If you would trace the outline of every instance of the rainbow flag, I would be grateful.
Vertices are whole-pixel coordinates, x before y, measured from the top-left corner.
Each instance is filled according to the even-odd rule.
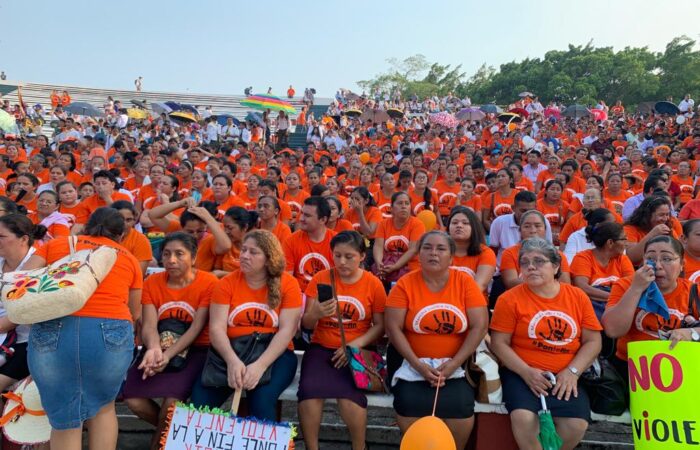
[[[276,111],[283,111],[289,114],[296,114],[297,112],[294,106],[290,103],[272,95],[264,94],[257,94],[247,97],[245,100],[241,101],[241,105],[247,107],[259,110],[264,110],[268,109]]]

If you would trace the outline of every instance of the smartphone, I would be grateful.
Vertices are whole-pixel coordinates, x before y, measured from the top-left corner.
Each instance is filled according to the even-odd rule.
[[[326,284],[319,284],[317,285],[318,295],[318,301],[321,303],[331,300],[333,297],[332,291],[332,287],[330,285]]]

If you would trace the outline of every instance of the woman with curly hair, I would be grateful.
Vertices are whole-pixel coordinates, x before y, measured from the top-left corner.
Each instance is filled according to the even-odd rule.
[[[210,341],[213,349],[226,364],[225,384],[215,386],[207,382],[207,366],[204,375],[194,383],[191,400],[197,407],[205,405],[212,407],[220,407],[234,390],[245,389],[250,415],[261,419],[276,420],[276,402],[279,396],[292,382],[296,372],[297,360],[291,342],[300,319],[302,302],[301,291],[296,279],[285,271],[285,257],[280,243],[270,231],[256,230],[247,233],[242,242],[240,256],[240,268],[221,279],[214,289],[211,300],[209,320]],[[257,359],[244,362],[234,349],[251,348],[245,343],[251,340],[251,335],[257,344],[267,347]]]

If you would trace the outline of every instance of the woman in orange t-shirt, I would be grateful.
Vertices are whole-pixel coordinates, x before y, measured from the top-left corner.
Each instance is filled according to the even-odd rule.
[[[260,419],[274,421],[277,415],[276,406],[279,396],[292,382],[296,373],[297,361],[291,342],[299,323],[302,306],[302,297],[299,285],[295,278],[285,271],[285,258],[279,241],[269,231],[255,230],[248,233],[244,239],[241,248],[240,268],[220,280],[213,291],[210,308],[209,325],[211,345],[227,365],[225,386],[202,386],[202,376],[196,380],[190,401],[196,406],[220,407],[234,390],[245,389],[249,408],[249,414]],[[242,361],[233,348],[236,342],[248,342],[253,335],[260,346],[269,341],[265,350],[256,360]]]
[[[387,360],[401,361],[400,367],[389,367],[389,378],[394,396],[394,407],[400,429],[404,433],[418,418],[431,415],[436,386],[440,384],[440,393],[434,415],[445,420],[459,449],[465,447],[474,424],[474,390],[467,382],[462,366],[473,353],[486,334],[488,323],[488,315],[485,298],[476,282],[464,272],[450,269],[456,246],[446,233],[432,230],[421,238],[419,246],[420,269],[401,278],[391,292],[386,303],[386,329],[396,357]]]
[[[424,170],[417,170],[413,177],[414,186],[408,190],[411,200],[411,211],[413,215],[417,215],[424,210],[429,210],[434,212],[439,224],[438,201],[437,195],[428,185],[428,173]]]
[[[483,217],[482,222],[486,230],[489,230],[492,220],[499,216],[512,213],[515,196],[519,191],[514,188],[514,182],[513,177],[508,169],[502,168],[496,174],[496,190],[487,196],[486,203],[482,200],[482,213]]]
[[[419,239],[425,232],[425,227],[421,221],[411,215],[411,201],[409,195],[402,191],[392,195],[392,217],[381,221],[377,228],[373,250],[374,263],[373,272],[386,283],[394,282],[407,271],[417,269],[419,265],[416,257]]]
[[[258,217],[256,212],[248,211],[244,208],[235,206],[226,210],[223,220],[223,235],[219,232],[213,233],[214,228],[219,228],[208,213],[202,207],[190,208],[201,213],[203,217],[207,219],[209,229],[212,230],[213,245],[208,245],[208,238],[204,239],[197,255],[195,265],[198,269],[212,272],[220,278],[239,268],[239,257],[243,238],[246,233],[257,225]]]
[[[290,223],[297,223],[304,201],[309,197],[309,193],[301,189],[301,179],[298,173],[294,172],[290,172],[287,176],[285,181],[286,185],[286,189],[280,198],[287,203],[291,207],[292,217]]]
[[[396,191],[396,180],[392,173],[386,172],[380,179],[380,188],[376,193],[374,197],[377,207],[380,211],[384,219],[391,218],[391,198]]]
[[[544,186],[543,197],[537,201],[537,210],[541,212],[549,222],[552,232],[552,240],[555,245],[560,245],[559,233],[564,226],[566,221],[570,214],[569,209],[569,204],[562,199],[562,195],[564,191],[564,186],[559,180],[553,179],[546,182]]]
[[[383,219],[381,211],[377,208],[373,198],[367,188],[361,186],[353,190],[353,192],[350,197],[348,210],[345,211],[344,218],[350,222],[354,230],[358,231],[364,237],[368,239],[372,239],[376,232],[378,225]]]
[[[645,262],[631,277],[623,278],[613,285],[602,321],[606,334],[612,338],[618,338],[616,357],[610,360],[624,379],[628,381],[627,364],[627,343],[645,340],[657,340],[664,334],[672,343],[672,347],[679,341],[696,341],[700,329],[697,325],[693,328],[686,328],[700,319],[700,313],[695,306],[689,311],[690,290],[693,283],[681,277],[683,266],[683,248],[680,242],[667,235],[659,235],[648,240],[643,247],[643,258]],[[666,303],[668,310],[668,318],[640,309],[638,305],[641,295],[653,280],[656,284]]]
[[[578,253],[574,256],[571,266],[571,275],[574,285],[580,288],[588,295],[592,302],[597,316],[601,319],[609,294],[611,286],[619,279],[633,275],[634,271],[633,265],[625,253],[625,243],[627,239],[621,224],[614,222],[605,222],[595,225],[592,230],[587,233],[587,238],[595,247]]]
[[[547,406],[555,420],[556,429],[563,442],[562,448],[573,449],[584,436],[590,417],[590,405],[585,390],[579,384],[579,377],[591,364],[601,350],[600,326],[587,295],[578,288],[557,281],[556,276],[562,264],[561,254],[552,244],[539,237],[524,241],[517,257],[523,273],[523,283],[507,291],[498,298],[491,322],[491,348],[501,362],[501,376],[504,400],[511,417],[511,427],[519,448],[538,448],[540,396],[544,396]],[[556,377],[555,385],[544,375],[547,371]]]
[[[518,257],[523,241],[530,238],[536,238],[545,239],[546,235],[546,220],[543,214],[536,210],[531,210],[526,212],[521,216],[519,225],[521,237],[521,242],[504,250],[501,256],[501,261],[500,270],[503,282],[508,290],[523,282]],[[570,271],[568,263],[562,252],[560,252],[562,261],[558,281],[565,283],[570,283]]]
[[[259,228],[265,230],[272,232],[276,236],[280,243],[285,242],[292,234],[291,230],[288,225],[280,220],[280,205],[278,199],[272,196],[264,195],[258,198],[257,208],[259,219]]]
[[[482,201],[481,196],[475,194],[476,181],[472,178],[464,178],[460,184],[460,190],[455,197],[450,199],[449,207],[450,211],[457,206],[463,206],[468,208],[475,212],[479,215],[481,224],[482,210]]]
[[[485,232],[475,212],[466,207],[458,206],[453,209],[446,223],[448,232],[457,245],[451,268],[466,272],[475,280],[482,292],[486,292],[489,284],[496,270],[496,254],[485,243]]]
[[[342,203],[337,197],[325,197],[328,203],[330,210],[330,215],[326,223],[326,227],[331,231],[335,233],[348,230],[352,230],[352,223],[343,218],[344,212]]]
[[[325,399],[337,399],[342,418],[348,427],[353,447],[360,448],[364,447],[367,417],[367,399],[363,392],[356,387],[341,340],[337,319],[336,308],[340,311],[347,346],[358,348],[373,346],[384,333],[384,310],[386,295],[381,281],[361,267],[366,253],[365,243],[362,235],[355,231],[343,231],[331,239],[331,247],[335,268],[316,273],[306,288],[307,302],[301,325],[306,329],[313,330],[310,348],[305,351],[302,361],[298,395],[300,422],[307,448],[318,448],[318,432]],[[334,270],[335,298],[319,298],[319,285],[327,287],[333,284],[330,271]]]
[[[633,195],[630,191],[623,189],[623,179],[620,173],[615,172],[609,174],[606,181],[607,186],[603,193],[606,201],[615,209],[612,211],[621,216],[624,202]]]
[[[438,196],[438,210],[440,215],[444,221],[450,214],[451,209],[450,205],[455,203],[457,199],[457,195],[460,191],[461,187],[458,179],[459,169],[456,164],[448,164],[445,170],[445,179],[437,181],[434,186]]]
[[[77,223],[86,224],[89,217],[89,212],[79,200],[78,191],[75,185],[69,181],[65,181],[57,184],[57,192],[59,196],[60,203],[58,211],[66,216],[71,227]]]
[[[700,283],[700,219],[692,219],[687,221],[683,225],[683,234],[680,239],[684,247],[684,277],[693,283]]]
[[[138,214],[133,204],[127,201],[121,200],[113,203],[110,207],[118,211],[124,219],[126,227],[125,234],[120,243],[125,248],[133,255],[135,256],[141,268],[142,272],[145,277],[149,265],[153,259],[153,254],[150,242],[145,235],[134,228]]]
[[[110,208],[98,208],[91,216],[85,228],[85,234],[77,237],[76,250],[94,249],[104,246],[114,248],[117,255],[114,265],[80,310],[70,315],[32,325],[29,338],[28,359],[31,374],[42,394],[42,406],[52,426],[51,447],[72,450],[79,450],[81,446],[82,423],[91,419],[90,442],[99,442],[99,448],[116,448],[116,428],[109,432],[116,419],[114,403],[133,357],[134,337],[132,322],[140,317],[141,288],[143,283],[139,265],[135,258],[117,243],[125,231],[124,220],[118,212]],[[40,248],[23,267],[27,270],[42,267],[57,261],[70,253],[69,237],[62,237],[50,241]],[[61,280],[56,280],[56,288],[62,288]],[[16,295],[20,295],[23,288],[18,288]]]
[[[693,199],[694,185],[694,180],[691,174],[691,169],[689,161],[681,161],[678,166],[678,174],[672,176],[670,180],[678,185],[680,189],[680,194],[678,197],[678,209]]]
[[[673,220],[671,216],[672,206],[668,197],[662,196],[652,196],[644,199],[625,223],[624,229],[627,236],[627,254],[634,265],[640,265],[643,261],[644,248],[648,241],[657,236],[667,235],[677,238],[678,234],[674,229],[673,224]]]
[[[59,198],[57,193],[53,191],[43,191],[37,198],[37,209],[35,213],[27,214],[34,224],[38,224],[46,227],[47,233],[41,241],[43,243],[55,238],[63,236],[69,236],[71,223],[68,217],[58,211],[59,205]]]
[[[218,280],[213,274],[194,269],[193,264],[197,249],[197,243],[194,237],[184,232],[176,232],[167,236],[162,245],[162,261],[166,271],[150,275],[144,282],[142,299],[143,315],[140,334],[146,350],[139,364],[132,365],[127,374],[123,392],[127,405],[138,417],[156,427],[151,443],[153,448],[159,441],[169,408],[177,401],[187,401],[194,383],[201,374],[209,345],[207,326],[209,304],[213,289]],[[152,399],[163,398],[160,408]]]

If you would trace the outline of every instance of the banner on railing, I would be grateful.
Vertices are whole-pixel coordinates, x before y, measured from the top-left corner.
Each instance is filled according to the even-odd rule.
[[[700,344],[692,342],[680,342],[674,349],[670,350],[668,341],[641,341],[628,344],[628,360],[631,404],[630,409],[635,450],[677,450],[700,449],[700,406],[698,402],[700,398]]]
[[[168,415],[167,429],[163,434],[161,441],[161,449],[166,450],[292,450],[294,445],[292,439],[295,432],[289,424],[277,423],[250,418],[235,417],[228,412],[216,409],[199,409],[179,403],[172,407]]]

